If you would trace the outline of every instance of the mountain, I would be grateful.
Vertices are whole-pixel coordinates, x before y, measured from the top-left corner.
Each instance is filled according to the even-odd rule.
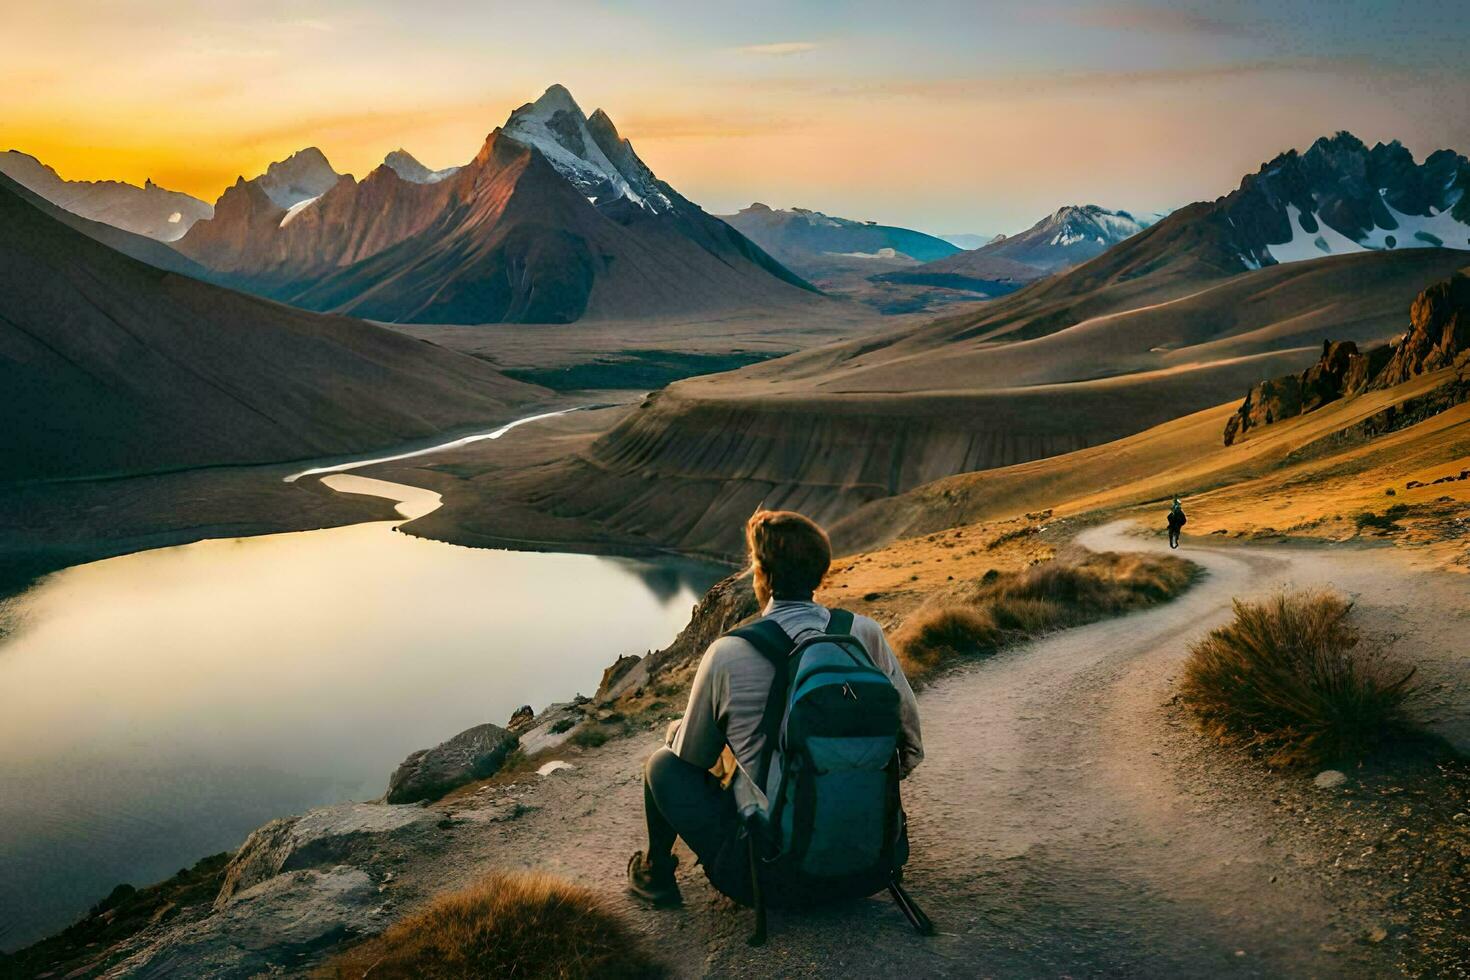
[[[922,263],[952,255],[959,251],[958,247],[936,237],[908,229],[830,216],[817,211],[801,208],[777,210],[760,203],[755,203],[735,214],[719,216],[792,270],[817,282],[834,267],[845,268],[852,265],[854,260],[874,264],[869,273],[881,271],[883,265]]]
[[[204,267],[182,255],[166,243],[107,224],[85,218],[62,208],[10,178],[0,174],[0,188],[13,194],[53,219],[108,247],[140,261],[164,270],[201,279],[208,278],[209,272]]]
[[[884,273],[915,268],[922,263],[957,253],[958,247],[939,238],[908,229],[842,218],[803,208],[774,209],[758,202],[734,214],[719,217],[789,268],[828,293],[855,299],[886,313],[909,313],[955,301],[983,298],[946,289],[900,287],[876,283],[874,277]]]
[[[382,162],[403,179],[413,183],[425,184],[438,182],[458,172],[459,167],[451,167],[435,171],[428,168],[402,148],[389,153]]]
[[[0,173],[59,207],[87,219],[160,241],[171,242],[183,236],[196,221],[210,217],[214,209],[208,204],[184,193],[163,189],[148,179],[143,187],[116,181],[72,181],[61,178],[55,170],[29,155],[12,149],[0,155]]]
[[[541,98],[514,111],[504,127],[491,132],[475,159],[428,182],[408,154],[395,154],[361,181],[335,174],[317,151],[304,151],[252,181],[241,178],[217,202],[215,219],[197,224],[177,247],[211,269],[222,282],[307,308],[407,323],[569,322],[584,318],[617,319],[807,307],[821,301],[813,288],[731,227],[704,212],[650,172],[603,111],[587,118],[564,88],[554,85]],[[287,176],[293,195],[278,193]]]
[[[540,396],[542,390],[509,380],[483,362],[357,320],[303,312],[154,268],[110,249],[45,213],[7,183],[0,184],[0,419],[0,482],[108,476],[211,465],[258,463],[361,451],[506,417],[509,405]]]
[[[1111,211],[1095,205],[1065,206],[1015,236],[998,236],[985,245],[883,277],[883,281],[973,289],[994,294],[1086,262],[1142,230],[1146,224],[1125,211]]]
[[[255,179],[255,183],[272,202],[288,211],[318,198],[338,183],[342,175],[335,172],[321,150],[315,147],[308,147],[281,161],[270,163],[265,174]]]

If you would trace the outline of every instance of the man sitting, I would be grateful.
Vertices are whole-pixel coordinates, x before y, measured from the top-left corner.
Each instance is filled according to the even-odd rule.
[[[648,838],[647,850],[635,852],[627,866],[630,892],[657,905],[676,905],[681,898],[674,874],[678,861],[671,851],[678,836],[708,868],[723,846],[735,839],[744,818],[770,810],[763,788],[757,784],[766,740],[760,730],[776,676],[774,664],[745,638],[727,634],[711,644],[701,659],[682,720],[671,730],[669,744],[655,752],[645,765],[644,798]],[[747,521],[746,536],[755,594],[764,611],[762,618],[775,621],[794,642],[826,631],[832,612],[812,600],[832,562],[828,535],[812,520],[794,512],[759,510]],[[855,615],[849,632],[860,641],[873,665],[885,674],[899,696],[898,768],[902,779],[923,759],[917,701],[880,626],[870,618]],[[727,788],[711,770],[721,759],[733,757],[734,772]]]

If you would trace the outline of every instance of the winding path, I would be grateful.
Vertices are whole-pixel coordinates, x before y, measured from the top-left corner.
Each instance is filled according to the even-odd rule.
[[[1394,573],[1390,557],[1368,551],[1201,546],[1187,542],[1181,554],[1205,567],[1206,577],[1180,599],[1151,610],[1052,635],[948,674],[920,696],[928,759],[904,787],[914,846],[908,885],[939,925],[939,937],[918,939],[886,898],[802,914],[772,913],[772,942],[762,951],[744,945],[751,916],[718,900],[697,871],[680,872],[687,905],[678,912],[647,911],[620,897],[623,865],[641,830],[639,764],[647,744],[583,756],[577,769],[545,780],[524,798],[534,809],[511,823],[484,824],[460,836],[442,859],[409,874],[427,891],[437,891],[497,866],[538,867],[577,879],[610,896],[673,959],[681,975],[854,977],[1005,976],[1273,976],[1384,975],[1394,972],[1389,948],[1354,942],[1364,923],[1353,918],[1363,901],[1307,870],[1312,862],[1268,803],[1227,793],[1197,759],[1201,742],[1168,708],[1174,677],[1191,640],[1229,617],[1231,598],[1262,594],[1282,585],[1334,584],[1389,625],[1404,602],[1415,603],[1416,622],[1426,615],[1421,581]],[[1084,532],[1079,541],[1094,550],[1160,550],[1163,541],[1130,536],[1126,525],[1114,524]],[[1448,633],[1416,639],[1427,658]],[[1463,597],[1463,583],[1454,583],[1442,598]]]

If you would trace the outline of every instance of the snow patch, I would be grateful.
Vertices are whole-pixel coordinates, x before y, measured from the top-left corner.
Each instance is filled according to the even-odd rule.
[[[1435,211],[1432,207],[1429,215],[1411,215],[1395,210],[1386,200],[1382,203],[1398,226],[1391,229],[1374,227],[1356,241],[1327,225],[1318,214],[1313,214],[1317,227],[1317,233],[1308,232],[1302,225],[1302,212],[1294,205],[1287,204],[1287,214],[1294,236],[1285,243],[1269,243],[1266,248],[1277,262],[1282,263],[1364,251],[1410,248],[1445,247],[1470,251],[1470,225],[1456,220],[1448,211]]]
[[[1266,247],[1275,262],[1282,263],[1309,260],[1329,255],[1348,254],[1367,250],[1363,245],[1334,230],[1314,214],[1317,227],[1317,233],[1309,232],[1302,225],[1302,211],[1294,205],[1288,204],[1286,209],[1289,223],[1292,230],[1292,238],[1282,243],[1268,243]]]
[[[179,224],[182,220],[182,213],[175,211],[168,217],[167,221],[172,224]]]
[[[296,217],[297,215],[320,199],[321,194],[298,202],[289,207],[280,222],[279,227],[284,227]]]

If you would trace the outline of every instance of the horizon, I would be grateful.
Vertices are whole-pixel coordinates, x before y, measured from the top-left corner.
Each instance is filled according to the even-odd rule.
[[[1401,141],[1419,161],[1437,148],[1461,151],[1470,141],[1470,73],[1447,58],[1449,37],[1421,39],[1411,28],[1453,12],[1448,2],[1421,0],[1329,16],[1306,5],[1196,3],[1186,7],[1120,2],[1044,6],[1022,12],[939,3],[899,16],[865,3],[781,10],[769,5],[741,18],[718,10],[670,20],[661,0],[608,6],[569,2],[577,21],[446,3],[426,15],[384,2],[353,10],[331,0],[245,13],[217,3],[196,10],[168,0],[131,5],[151,17],[92,13],[78,36],[76,0],[22,12],[7,61],[23,105],[7,111],[8,143],[73,180],[152,181],[212,203],[226,187],[307,146],[318,146],[338,170],[362,177],[398,147],[435,169],[464,163],[512,110],[563,83],[587,113],[603,107],[655,173],[712,214],[731,213],[756,201],[943,234],[1014,234],[1064,204],[1090,204],[1144,215],[1223,195],[1277,154],[1346,129],[1367,143]],[[174,44],[173,57],[139,56],[141,26],[152,46]]]

